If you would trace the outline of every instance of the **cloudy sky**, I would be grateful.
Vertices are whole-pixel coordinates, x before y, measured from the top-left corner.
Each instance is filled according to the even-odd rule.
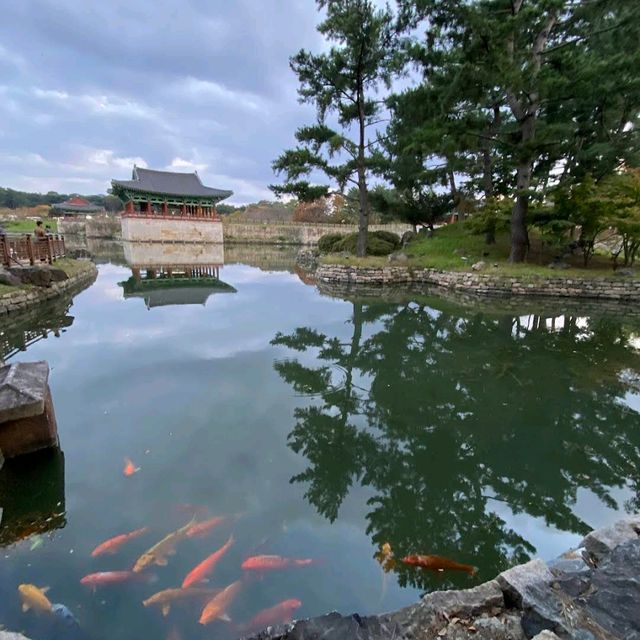
[[[269,164],[285,147],[292,145],[294,128],[313,117],[310,107],[297,104],[297,81],[288,66],[288,57],[302,47],[318,50],[323,44],[314,27],[319,19],[313,0],[13,0],[4,4],[0,27],[0,185],[30,191],[105,193],[111,178],[129,178],[133,163],[158,169],[197,170],[205,184],[235,191],[229,202],[244,203],[271,196],[266,186],[274,180]]]

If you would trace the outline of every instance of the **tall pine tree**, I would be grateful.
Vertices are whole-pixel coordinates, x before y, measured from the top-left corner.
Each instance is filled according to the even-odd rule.
[[[329,193],[332,185],[312,185],[308,179],[316,171],[323,172],[342,192],[350,184],[358,188],[359,226],[357,253],[361,257],[366,254],[369,214],[368,181],[371,172],[380,162],[380,140],[378,131],[383,103],[380,91],[390,84],[395,57],[395,34],[392,15],[388,9],[378,9],[372,0],[318,0],[318,7],[326,10],[326,17],[317,28],[332,45],[327,53],[315,54],[302,50],[291,59],[291,66],[300,81],[299,95],[302,102],[316,105],[317,123],[299,128],[295,134],[298,144],[295,148],[286,151],[273,162],[273,169],[278,174],[284,174],[285,184],[270,186],[277,195],[292,194],[303,200],[312,200]]]

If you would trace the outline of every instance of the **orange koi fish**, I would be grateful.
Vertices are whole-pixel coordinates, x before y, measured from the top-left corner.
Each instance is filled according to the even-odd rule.
[[[216,595],[220,593],[222,589],[196,588],[185,589],[177,588],[172,588],[155,593],[147,599],[142,602],[145,607],[153,605],[160,605],[163,616],[167,616],[173,603],[183,601],[189,599],[200,599],[210,601]]]
[[[471,577],[475,574],[477,570],[475,566],[460,563],[441,556],[431,555],[408,555],[400,560],[405,564],[413,566],[418,566],[422,568],[441,572],[447,570],[453,570],[467,572]]]
[[[214,567],[234,543],[233,535],[231,535],[225,544],[195,567],[185,578],[182,584],[182,588],[187,588],[192,585],[201,581],[209,574],[213,571]]]
[[[265,609],[257,613],[246,625],[242,625],[241,632],[257,631],[272,625],[281,624],[289,622],[293,619],[293,612],[303,604],[299,599],[288,599],[270,608]]]
[[[95,592],[96,587],[121,583],[135,579],[139,579],[139,577],[131,571],[110,571],[108,572],[98,572],[87,575],[80,580],[80,583],[85,586],[91,587]]]
[[[242,586],[241,581],[236,581],[228,586],[220,593],[210,600],[202,611],[199,623],[203,625],[207,625],[217,619],[229,622],[230,618],[227,614],[227,610],[239,592]]]
[[[218,526],[224,523],[228,519],[223,516],[218,516],[194,525],[187,531],[186,535],[191,538],[196,537],[201,537],[205,536]]]
[[[246,558],[240,567],[244,570],[264,571],[271,570],[278,570],[293,567],[298,567],[307,566],[317,563],[312,559],[301,559],[287,558],[275,555],[260,555]]]
[[[129,458],[125,458],[125,465],[123,470],[123,474],[127,477],[129,477],[140,471],[140,468],[135,466],[133,462]]]
[[[130,532],[129,533],[121,534],[107,540],[100,544],[92,551],[91,556],[96,557],[103,554],[115,554],[124,543],[130,540],[132,540],[141,536],[148,532],[148,527],[144,527]]]

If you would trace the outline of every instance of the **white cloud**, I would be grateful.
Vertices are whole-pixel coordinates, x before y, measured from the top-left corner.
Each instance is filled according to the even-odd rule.
[[[266,107],[265,101],[257,95],[247,92],[231,90],[219,83],[207,80],[203,80],[192,77],[189,77],[184,80],[179,82],[172,91],[176,93],[201,102],[208,101],[219,104],[221,103],[233,107],[251,111],[259,111]]]
[[[200,163],[184,159],[180,157],[175,157],[171,162],[165,169],[169,171],[177,170],[180,171],[185,169],[192,172],[195,171],[201,172],[206,170],[208,167],[208,165],[204,163]]]
[[[113,150],[105,149],[96,149],[88,153],[87,162],[93,165],[99,165],[102,171],[102,167],[122,168],[131,169],[135,165],[145,168],[148,166],[144,158],[138,156],[134,157],[118,157]]]

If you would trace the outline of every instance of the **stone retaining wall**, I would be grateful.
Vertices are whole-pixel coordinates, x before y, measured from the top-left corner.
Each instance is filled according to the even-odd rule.
[[[0,295],[0,318],[9,314],[15,314],[49,300],[54,299],[64,294],[73,294],[91,284],[97,276],[97,267],[91,262],[86,260],[86,267],[81,271],[71,276],[67,280],[60,282],[55,282],[49,287],[16,287],[14,291]]]
[[[350,234],[357,231],[357,225],[346,225],[314,223],[270,222],[266,223],[254,222],[240,222],[230,221],[223,218],[223,242],[243,244],[273,244],[316,245],[321,236],[330,233]],[[66,236],[81,236],[89,238],[122,239],[122,234],[120,216],[85,219],[67,219],[63,218],[58,221],[58,231]],[[383,225],[370,225],[370,231],[386,230],[402,236],[403,232],[414,229],[408,224],[385,224]]]
[[[297,245],[316,245],[321,237],[326,234],[337,233],[346,235],[357,231],[357,225],[344,225],[313,223],[250,223],[232,222],[223,220],[224,242],[235,243],[292,244]],[[386,230],[401,236],[405,232],[414,228],[406,224],[386,224],[384,225],[369,225],[369,231]]]
[[[392,266],[376,268],[369,268],[339,265],[321,264],[316,271],[317,280],[321,283],[336,284],[379,285],[393,286],[398,285],[433,285],[449,289],[491,296],[513,296],[570,297],[578,298],[612,300],[636,303],[640,302],[640,280],[621,276],[617,277],[584,279],[556,276],[522,278],[482,273],[460,272],[451,272],[434,269],[414,269],[402,266]]]
[[[121,239],[122,235],[121,224],[121,220],[119,216],[105,216],[88,219],[84,218],[79,219],[71,218],[73,219],[61,218],[58,221],[58,232],[66,236],[81,236],[89,238],[98,238],[116,240]]]

